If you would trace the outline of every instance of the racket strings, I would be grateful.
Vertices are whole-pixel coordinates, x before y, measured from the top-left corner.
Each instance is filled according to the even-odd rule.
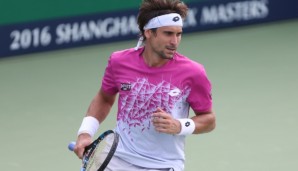
[[[93,151],[90,157],[88,164],[86,168],[86,171],[97,171],[98,169],[103,163],[107,157],[108,154],[111,148],[114,137],[114,135],[112,134],[110,134],[101,141],[96,147]]]

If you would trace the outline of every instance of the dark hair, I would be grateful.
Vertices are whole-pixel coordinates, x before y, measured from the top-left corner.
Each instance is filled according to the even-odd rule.
[[[178,13],[184,19],[186,18],[187,14],[188,8],[184,3],[179,0],[143,0],[143,1],[139,9],[139,12],[137,20],[141,34],[144,38],[145,40],[144,33],[144,27],[149,21],[151,19],[158,16],[167,14],[172,13]]]

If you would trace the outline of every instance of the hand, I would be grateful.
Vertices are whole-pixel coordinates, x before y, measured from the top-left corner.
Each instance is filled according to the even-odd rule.
[[[89,134],[85,133],[83,133],[79,135],[77,140],[76,143],[74,150],[75,154],[81,159],[83,158],[83,155],[85,148],[86,147],[92,143],[92,138]]]
[[[157,111],[152,114],[152,120],[151,120],[156,131],[169,134],[178,134],[181,130],[181,125],[179,121],[175,119],[168,113],[167,113],[160,108],[157,108]]]

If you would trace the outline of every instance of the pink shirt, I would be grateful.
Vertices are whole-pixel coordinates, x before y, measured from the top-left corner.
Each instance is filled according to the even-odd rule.
[[[196,112],[205,112],[210,111],[212,107],[211,90],[211,84],[207,77],[204,67],[200,64],[191,60],[183,55],[176,53],[173,60],[169,60],[166,64],[160,67],[150,67],[145,63],[141,54],[144,48],[140,48],[139,50],[129,49],[112,53],[106,69],[102,83],[102,88],[106,93],[111,94],[119,93],[117,120],[117,124],[116,131],[120,134],[121,138],[116,154],[123,159],[133,164],[150,168],[168,168],[172,167],[182,171],[184,167],[184,136],[172,135],[156,132],[151,123],[151,114],[159,107],[169,113],[175,118],[188,118],[190,107]]]

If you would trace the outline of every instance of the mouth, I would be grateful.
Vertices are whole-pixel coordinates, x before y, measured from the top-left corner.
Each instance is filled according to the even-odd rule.
[[[175,52],[176,50],[176,48],[174,47],[166,47],[166,49],[172,52]]]

